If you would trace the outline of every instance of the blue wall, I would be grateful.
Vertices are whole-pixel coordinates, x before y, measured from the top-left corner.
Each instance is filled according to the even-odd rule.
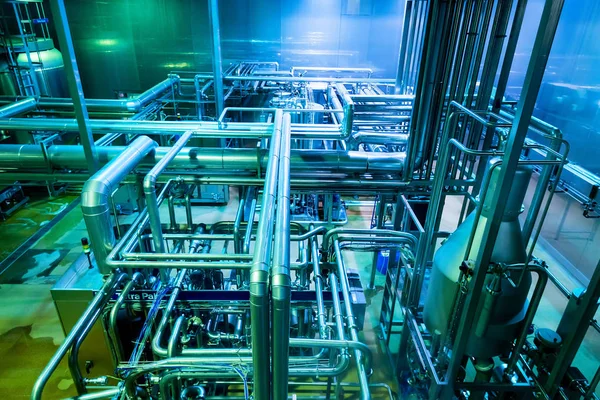
[[[560,128],[571,145],[570,160],[597,174],[600,174],[600,2],[596,0],[566,0],[550,56],[534,114],[538,117]],[[507,97],[513,99],[518,98],[531,52],[543,4],[543,0],[530,0],[525,18],[521,39],[518,46],[507,91]]]

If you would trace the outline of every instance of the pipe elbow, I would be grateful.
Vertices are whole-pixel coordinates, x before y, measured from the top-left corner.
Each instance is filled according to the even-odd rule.
[[[81,198],[81,206],[84,216],[89,215],[96,215],[101,214],[107,210],[109,206],[109,197],[111,193],[111,188],[108,183],[100,179],[91,178],[83,186]]]
[[[154,174],[148,173],[145,177],[143,181],[143,186],[144,192],[146,195],[155,193],[157,180],[158,177]]]
[[[140,111],[142,107],[142,102],[138,99],[134,99],[132,100],[128,100],[125,104],[127,111],[136,113]]]
[[[165,348],[161,347],[160,342],[162,338],[162,335],[154,335],[154,337],[151,344],[151,348],[154,355],[158,357],[165,358],[167,357],[168,353],[168,352],[167,348]]]
[[[349,368],[351,364],[350,362],[350,358],[348,354],[349,353],[344,353],[340,354],[338,359],[338,363],[334,366],[335,374],[337,376],[344,374]]]

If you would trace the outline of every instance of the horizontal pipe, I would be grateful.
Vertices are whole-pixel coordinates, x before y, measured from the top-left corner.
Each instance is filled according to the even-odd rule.
[[[79,395],[80,396],[71,397],[66,400],[88,400],[107,399],[111,399],[120,394],[122,390],[119,386],[119,388],[113,388],[100,391],[96,392]]]
[[[321,171],[347,173],[400,174],[403,170],[405,157],[404,153],[380,153],[356,151],[326,150],[311,150],[297,149],[291,151],[291,171]],[[48,164],[55,169],[82,170],[87,166],[82,146],[72,145],[55,145],[47,149],[47,160],[39,145],[12,145],[0,145],[0,168],[15,170],[48,169]],[[197,147],[185,147],[177,154],[169,165],[172,168],[204,170],[215,169],[246,171],[254,173],[259,169],[264,171],[267,165],[267,152],[253,149],[205,148],[200,153]],[[123,146],[97,147],[99,161],[101,165],[112,161],[128,148]],[[140,167],[152,167],[169,153],[171,147],[159,147],[153,152],[148,154],[140,160]]]
[[[391,145],[405,145],[408,143],[409,135],[404,133],[392,132],[394,131],[386,132],[371,132],[362,130],[352,134],[348,144],[351,149],[357,149],[359,144],[368,144]]]
[[[0,108],[0,118],[9,118],[14,116],[34,110],[37,106],[37,101],[34,97],[29,97],[4,106]]]
[[[91,119],[89,123],[93,133],[114,133],[112,132],[147,134],[165,134],[182,133],[192,130],[201,134],[206,131],[205,137],[225,137],[238,135],[237,131],[240,130],[239,135],[247,134],[249,138],[254,137],[258,138],[270,135],[271,124],[251,123],[233,123],[220,124],[216,122],[192,121],[144,121],[128,119]],[[63,131],[74,132],[78,131],[77,119],[41,118],[6,118],[0,121],[0,129],[11,130],[30,130]]]
[[[334,78],[326,77],[303,77],[281,76],[237,76],[229,75],[224,77],[224,81],[261,81],[284,82],[319,82],[342,83],[394,83],[395,79],[373,78],[349,78],[338,77]]]
[[[140,94],[131,98],[125,99],[85,99],[86,106],[89,111],[106,112],[125,112],[138,113],[144,107],[175,85],[179,83],[179,77],[171,74],[168,78]],[[37,106],[41,109],[61,109],[66,108],[70,109],[74,107],[72,99],[68,98],[52,98],[40,97],[37,102]],[[0,96],[0,102],[8,100],[16,100],[21,97],[8,96]],[[18,102],[2,108],[9,107],[17,104],[25,100],[19,100]],[[33,107],[25,111],[30,111],[36,108],[35,104]],[[9,115],[4,116],[0,114],[0,118],[8,118]],[[13,114],[15,115],[24,111]]]

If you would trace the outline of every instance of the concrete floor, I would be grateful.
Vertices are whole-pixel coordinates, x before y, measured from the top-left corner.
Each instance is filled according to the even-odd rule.
[[[28,399],[33,383],[64,337],[50,294],[50,288],[69,266],[81,253],[80,239],[87,235],[78,205],[55,225],[6,271],[0,275],[0,361],[0,391],[3,399]],[[376,290],[367,292],[368,305],[364,331],[360,335],[373,351],[375,370],[370,382],[387,382],[397,391],[386,353],[381,348],[378,329],[382,293],[385,276],[378,273],[376,277]],[[41,210],[54,210],[72,201],[73,197],[64,197],[50,201],[37,203],[22,210],[0,225],[0,235],[3,239],[1,249],[13,249],[49,220],[47,216],[36,219]],[[548,285],[535,323],[540,326],[555,328],[567,301],[553,286]],[[577,358],[577,363],[588,378],[598,369],[600,353],[600,335],[590,329]],[[45,399],[56,399],[71,396],[74,392],[67,365],[63,362],[48,384]],[[237,196],[233,195],[228,207],[207,207],[195,217],[195,222],[211,222],[221,220],[232,220],[237,204]],[[343,252],[347,267],[357,269],[360,273],[364,288],[367,284],[373,258],[370,253]],[[354,205],[348,209],[350,227],[368,227],[371,219],[372,205]],[[570,289],[579,285],[541,245],[536,255],[548,262],[551,268]],[[386,398],[382,390],[376,389],[374,398]],[[354,374],[352,370],[348,374],[348,380],[355,381]],[[23,218],[32,220],[24,225]]]

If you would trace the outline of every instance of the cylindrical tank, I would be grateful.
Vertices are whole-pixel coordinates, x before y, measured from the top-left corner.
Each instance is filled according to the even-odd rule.
[[[17,90],[17,85],[15,81],[15,77],[12,71],[10,70],[9,65],[5,58],[6,58],[6,53],[1,54],[0,65],[0,93],[4,95],[12,96],[16,96],[19,94]]]
[[[484,330],[478,324],[479,320],[474,321],[468,342],[466,354],[478,358],[487,358],[507,353],[522,324],[527,306],[527,297],[531,282],[531,275],[527,273],[519,287],[515,288],[504,278],[499,282],[493,280],[495,275],[488,275],[478,307],[477,318],[484,318],[484,308],[493,304],[489,321]],[[462,263],[467,247],[469,238],[475,222],[475,213],[473,211],[437,251],[434,256],[430,282],[424,308],[424,321],[429,332],[439,331],[444,334],[447,328],[457,290],[460,273],[459,267]],[[503,263],[507,264],[524,263],[526,258],[525,244],[518,218],[531,176],[531,168],[521,165],[517,170],[513,183],[491,259],[492,263]],[[488,172],[489,184],[488,189],[470,253],[469,259],[474,260],[480,249],[484,228],[492,211],[491,202],[498,187],[498,180],[502,166]],[[497,296],[493,302],[488,302],[486,296]],[[490,163],[497,161],[493,158]]]
[[[28,46],[33,69],[39,89],[37,95],[51,97],[68,97],[66,78],[62,54],[54,46],[52,39],[37,39],[37,40],[29,42]],[[18,95],[19,91],[14,73],[10,70],[6,60],[2,60],[0,64],[0,91],[5,95]],[[17,53],[16,61],[22,70],[21,75],[25,77],[27,73],[31,74],[32,71],[26,71],[29,65],[29,61],[22,45],[17,45],[13,48]]]

